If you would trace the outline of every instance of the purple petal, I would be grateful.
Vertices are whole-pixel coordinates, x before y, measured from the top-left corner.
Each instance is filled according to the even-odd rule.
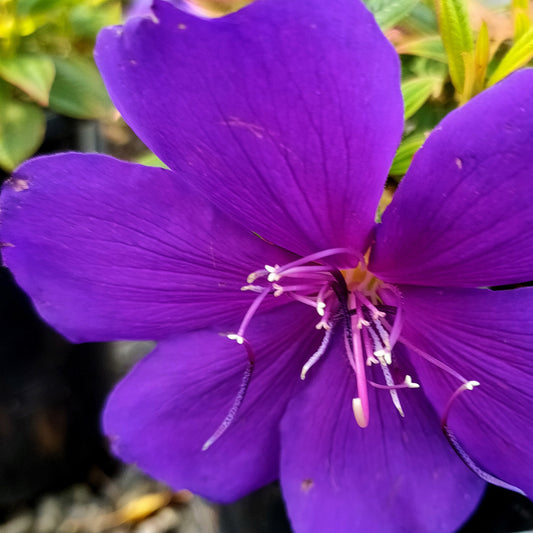
[[[478,381],[480,386],[462,392],[451,405],[448,418],[449,426],[467,453],[481,469],[533,496],[533,426],[532,422],[533,396],[531,385],[533,378],[533,288],[494,292],[481,289],[444,290],[403,287],[405,322],[402,337],[413,346],[444,363],[468,380]],[[451,396],[461,384],[459,380],[429,363],[415,352],[412,358],[425,392],[441,416],[445,414]]]
[[[170,171],[121,162],[105,156],[72,154],[37,158],[24,164],[4,187],[1,204],[2,220],[0,239],[8,245],[2,251],[5,263],[15,274],[17,281],[32,298],[40,314],[57,329],[73,341],[132,339],[160,339],[184,330],[231,322],[235,329],[255,296],[241,290],[249,273],[268,264],[285,262],[293,257],[249,233],[222,214],[185,185]]]
[[[372,253],[370,268],[378,276],[388,281],[418,285],[476,287],[526,282],[533,279],[533,194],[532,179],[533,157],[533,70],[529,69],[515,74],[475,98],[463,107],[447,116],[416,155],[412,165],[383,217],[383,222],[377,231],[377,241]]]
[[[369,426],[363,430],[358,426],[352,412],[351,402],[356,393],[356,385],[341,348],[337,348],[317,367],[311,382],[302,384],[300,392],[290,404],[282,422],[281,483],[292,524],[297,533],[331,531],[337,533],[367,532],[394,533],[401,531],[429,531],[433,533],[453,531],[466,519],[477,504],[484,486],[458,459],[441,432],[437,416],[420,390],[398,391],[405,415],[402,419],[394,407],[387,391],[370,389],[369,393],[371,410]]]
[[[279,473],[279,441],[278,424],[304,363],[320,341],[320,334],[311,328],[315,312],[300,304],[294,303],[256,318],[249,328],[248,337],[256,355],[256,365],[244,401],[227,431],[205,452],[202,447],[224,419],[232,406],[247,365],[246,353],[243,347],[209,330],[190,333],[160,343],[157,349],[138,364],[118,386],[109,399],[104,416],[104,429],[113,441],[115,452],[125,461],[135,463],[150,474],[165,481],[177,489],[187,488],[215,501],[228,502],[276,479]]]
[[[347,246],[359,252],[366,248],[384,181],[402,130],[402,109],[399,81],[398,58],[365,7],[357,0],[291,0],[263,0],[225,17],[212,20],[197,18],[174,8],[165,2],[156,2],[154,9],[159,21],[134,19],[121,28],[111,28],[101,32],[95,56],[109,91],[121,114],[137,133],[173,170],[187,168],[193,185],[264,238],[302,255],[333,247]]]

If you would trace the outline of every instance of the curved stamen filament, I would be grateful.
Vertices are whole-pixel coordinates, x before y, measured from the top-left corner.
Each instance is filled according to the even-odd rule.
[[[293,268],[297,266],[316,261],[323,258],[328,257],[335,255],[339,255],[346,254],[351,255],[357,258],[357,254],[352,250],[347,248],[333,248],[331,249],[323,250],[298,259],[294,261],[276,269],[276,273],[279,274],[285,271]]]
[[[419,384],[412,381],[411,375],[406,375],[403,383],[399,384],[392,385],[384,385],[368,380],[368,383],[375,388],[385,390],[395,389],[416,388],[420,388]]]
[[[526,495],[521,489],[506,482],[487,472],[480,467],[476,463],[464,449],[459,442],[455,435],[448,426],[448,419],[452,405],[461,393],[467,390],[471,391],[475,387],[481,384],[476,381],[468,381],[460,386],[451,396],[445,408],[441,421],[441,427],[448,441],[456,453],[470,470],[483,480],[487,482],[505,489],[513,491],[526,496]]]
[[[300,376],[301,380],[305,380],[306,375],[310,368],[314,366],[324,354],[328,348],[331,337],[334,329],[335,324],[332,324],[325,332],[322,342],[317,350],[309,359],[304,365],[301,371],[301,375]]]
[[[253,316],[257,311],[263,301],[270,291],[270,287],[265,287],[262,291],[256,298],[252,304],[247,311],[244,317],[238,330],[237,334],[228,334],[227,336],[229,339],[237,341],[239,344],[243,344],[244,340],[244,333],[250,321]]]
[[[425,352],[412,344],[403,337],[401,337],[401,343],[414,352],[426,360],[430,363],[444,371],[466,385],[469,381],[456,371],[444,363]],[[389,329],[391,326],[385,321],[384,322]]]
[[[255,365],[255,356],[250,344],[244,338],[240,344],[242,344],[246,350],[248,360],[248,364],[243,375],[238,392],[228,413],[220,425],[210,438],[206,441],[202,447],[202,451],[205,451],[211,447],[225,432],[231,425],[241,406],[245,398],[251,380]]]

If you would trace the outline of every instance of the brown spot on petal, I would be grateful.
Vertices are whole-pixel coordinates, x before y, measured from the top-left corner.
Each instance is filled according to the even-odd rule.
[[[460,158],[456,158],[455,161],[456,164],[459,169],[462,169],[463,167],[463,163],[461,159]]]
[[[185,24],[181,23],[179,24],[178,25],[178,29],[183,30],[187,29],[187,26]]]
[[[29,184],[27,179],[17,178],[13,177],[8,182],[15,191],[20,192],[29,189]]]
[[[313,480],[311,479],[304,479],[301,484],[301,490],[305,493],[307,493],[313,488],[314,484]]]

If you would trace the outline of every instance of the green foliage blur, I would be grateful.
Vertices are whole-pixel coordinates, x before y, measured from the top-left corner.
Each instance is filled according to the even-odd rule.
[[[402,90],[405,108],[405,125],[404,136],[389,174],[397,181],[405,174],[414,154],[440,120],[448,113],[518,69],[530,64],[533,57],[533,3],[528,0],[513,0],[506,3],[476,0],[418,0],[392,0],[388,2],[377,0],[367,0],[367,5],[376,15],[378,21],[400,55],[402,63]],[[498,3],[501,7],[489,7]]]
[[[98,119],[105,115],[112,107],[92,57],[96,35],[102,27],[121,22],[121,5],[119,0],[0,0],[0,168],[9,171],[34,153],[43,141],[46,123],[46,114],[51,112],[79,119]]]
[[[405,107],[405,134],[390,171],[391,177],[398,182],[404,175],[414,155],[432,130],[445,115],[514,71],[531,63],[533,56],[533,2],[529,0],[509,0],[505,2],[493,0],[364,0],[385,33],[400,55],[402,66],[402,90]],[[46,110],[80,119],[99,119],[109,113],[111,105],[92,58],[95,37],[101,27],[121,21],[121,0],[0,0],[0,167],[9,171],[34,152],[43,140]],[[241,7],[251,0],[188,0],[213,16],[219,16]],[[161,164],[152,154],[143,160],[148,164]]]

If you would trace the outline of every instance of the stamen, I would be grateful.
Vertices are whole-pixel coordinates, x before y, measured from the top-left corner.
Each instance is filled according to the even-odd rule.
[[[301,380],[305,380],[306,375],[310,368],[315,365],[322,356],[326,351],[328,346],[334,329],[335,324],[331,324],[329,328],[325,330],[325,333],[321,344],[317,350],[309,359],[304,365],[301,371],[301,375],[300,376]]]
[[[201,451],[205,451],[213,445],[225,432],[231,425],[243,402],[250,383],[255,365],[255,356],[250,344],[243,338],[241,343],[238,339],[234,339],[245,347],[248,359],[248,364],[243,375],[239,389],[236,397],[231,408],[221,424],[209,439],[204,444]]]
[[[487,472],[477,465],[476,463],[464,449],[453,432],[449,428],[447,422],[452,405],[459,395],[466,390],[473,390],[473,388],[481,384],[476,381],[468,381],[460,386],[451,396],[445,408],[441,423],[442,430],[448,441],[456,453],[470,470],[483,480],[487,482],[500,487],[520,494],[526,496],[526,495],[521,489],[506,482]]]
[[[395,384],[387,364],[381,362],[381,368],[383,372],[387,385],[388,385],[391,398],[395,407],[401,416],[403,417],[405,416],[399,399]]]
[[[239,344],[243,344],[243,336],[246,329],[251,319],[263,301],[270,291],[270,287],[265,287],[259,295],[255,299],[247,311],[244,317],[238,330],[237,334],[230,334],[226,336],[232,340],[236,340]]]
[[[301,258],[285,265],[280,268],[278,268],[277,272],[278,274],[297,266],[312,262],[322,258],[329,257],[334,255],[349,254],[354,256],[358,256],[354,251],[347,248],[332,248],[315,253]]]
[[[254,365],[253,361],[250,360],[242,378],[239,390],[233,404],[225,418],[215,432],[202,446],[202,451],[208,450],[225,432],[231,425],[244,400],[253,373]]]
[[[405,384],[407,388],[420,388],[420,384],[413,382],[411,377],[410,375],[406,375],[404,380],[404,384]]]
[[[366,377],[364,360],[364,356],[360,334],[352,335],[352,346],[358,394],[357,402],[353,403],[354,413],[356,420],[361,427],[367,427],[369,419],[369,409]],[[351,322],[358,322],[362,317],[358,301],[354,293],[350,293],[349,298],[349,306],[357,309],[357,314],[352,318]]]
[[[410,349],[435,366],[439,368],[454,377],[465,385],[470,382],[456,371],[444,363],[435,358],[427,353],[421,350],[402,337],[401,341],[403,345]],[[386,326],[390,328],[390,325],[385,321]]]
[[[247,283],[252,285],[254,281],[259,278],[264,276],[268,273],[266,270],[262,269],[263,270],[258,270],[251,273],[247,276]]]
[[[235,340],[238,344],[242,345],[244,343],[244,339],[241,335],[235,334],[227,334],[226,337],[231,340]]]
[[[481,384],[477,381],[467,381],[460,386],[451,396],[446,406],[445,407],[441,422],[443,427],[447,426],[447,422],[448,418],[452,405],[460,394],[466,390],[472,391],[475,387]]]
[[[378,389],[386,390],[390,390],[391,388],[396,389],[400,389],[409,388],[413,389],[420,388],[420,384],[413,382],[411,376],[406,375],[403,383],[390,386],[386,385],[379,384],[368,379],[368,383],[372,386]]]
[[[254,292],[259,293],[263,291],[264,287],[262,286],[250,284],[248,285],[242,286],[240,290],[243,291],[250,291]]]

